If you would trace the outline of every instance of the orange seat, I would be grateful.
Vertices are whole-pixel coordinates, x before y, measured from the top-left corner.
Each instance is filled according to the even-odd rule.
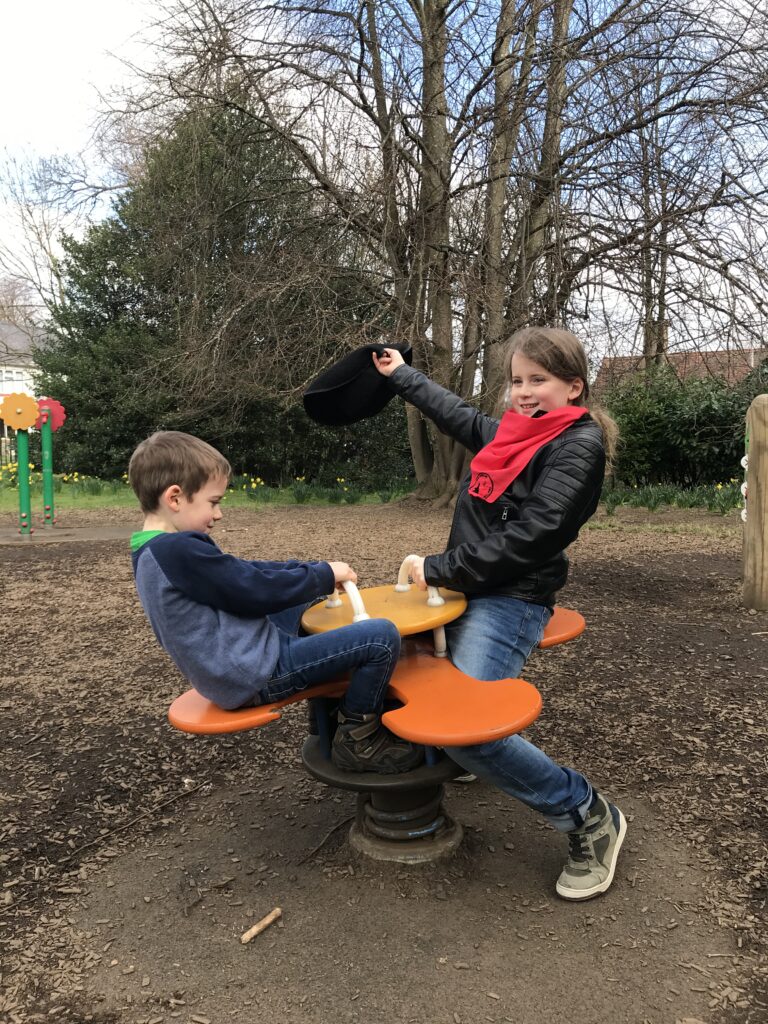
[[[538,717],[542,705],[541,696],[534,686],[520,679],[509,679],[486,682],[476,680],[464,674],[449,661],[435,658],[430,651],[414,646],[400,660],[390,683],[389,694],[402,702],[401,706],[382,715],[382,722],[395,734],[407,740],[430,746],[470,745],[493,740],[522,731]]]
[[[282,709],[288,705],[313,697],[339,697],[346,689],[347,684],[345,679],[322,684],[274,703],[231,710],[223,709],[204,697],[194,689],[187,691],[174,700],[168,712],[169,723],[181,731],[196,734],[224,734],[245,731],[263,726],[280,718]]]
[[[522,680],[483,682],[471,679],[447,661],[435,658],[430,649],[414,649],[399,661],[390,684],[389,696],[401,701],[403,706],[385,713],[381,719],[391,731],[405,739],[431,746],[474,744],[502,737],[523,730],[537,717],[541,709],[541,698],[536,688]],[[168,713],[170,723],[182,731],[195,734],[227,734],[260,727],[280,718],[283,707],[310,698],[340,696],[346,688],[346,681],[338,681],[311,688],[275,703],[232,710],[221,709],[192,688],[174,701]]]
[[[539,647],[543,649],[563,643],[575,638],[585,631],[586,625],[584,617],[579,613],[571,609],[555,606],[553,614],[546,627]]]
[[[449,661],[436,658],[425,636],[416,635],[406,643],[390,684],[389,695],[400,701],[402,706],[385,713],[381,719],[391,731],[405,739],[430,746],[470,745],[495,739],[521,731],[535,720],[541,709],[541,698],[535,687],[520,679],[483,682],[468,677]],[[228,734],[257,728],[279,719],[284,707],[313,697],[340,697],[346,689],[346,680],[336,680],[306,690],[274,703],[231,710],[222,709],[192,689],[178,697],[167,712],[170,723],[179,730],[195,734]],[[539,647],[546,648],[574,639],[586,629],[584,617],[572,610],[556,606]]]

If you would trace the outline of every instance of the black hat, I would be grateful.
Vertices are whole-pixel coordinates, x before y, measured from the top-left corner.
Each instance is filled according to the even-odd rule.
[[[381,357],[385,348],[393,348],[399,351],[408,365],[412,362],[412,348],[406,345],[395,345],[367,344],[353,351],[335,363],[316,378],[304,393],[303,400],[305,410],[309,417],[319,423],[330,426],[347,425],[378,414],[396,393],[388,385],[387,378],[378,372],[371,357],[374,352]]]

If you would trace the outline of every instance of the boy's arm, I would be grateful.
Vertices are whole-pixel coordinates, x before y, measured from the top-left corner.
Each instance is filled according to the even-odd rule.
[[[335,587],[334,572],[328,562],[259,562],[243,560],[222,552],[206,534],[189,532],[165,535],[150,543],[152,553],[172,586],[194,601],[243,617],[262,617],[331,593]]]

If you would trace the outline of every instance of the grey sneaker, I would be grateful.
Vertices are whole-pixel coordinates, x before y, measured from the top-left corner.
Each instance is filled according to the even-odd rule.
[[[422,763],[424,756],[423,748],[399,738],[385,728],[376,714],[352,715],[339,710],[338,725],[333,739],[331,756],[335,766],[349,771],[362,772],[377,772],[383,774],[395,774],[411,770]]]
[[[626,834],[626,821],[621,811],[598,795],[586,821],[579,829],[569,832],[569,858],[557,882],[556,891],[561,897],[571,900],[585,900],[604,892],[609,888],[613,880],[617,859]]]

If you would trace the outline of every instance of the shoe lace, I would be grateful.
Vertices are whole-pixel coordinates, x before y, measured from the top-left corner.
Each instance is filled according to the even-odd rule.
[[[571,832],[568,837],[569,841],[569,856],[572,861],[585,861],[589,859],[589,849],[587,836],[582,832]]]

